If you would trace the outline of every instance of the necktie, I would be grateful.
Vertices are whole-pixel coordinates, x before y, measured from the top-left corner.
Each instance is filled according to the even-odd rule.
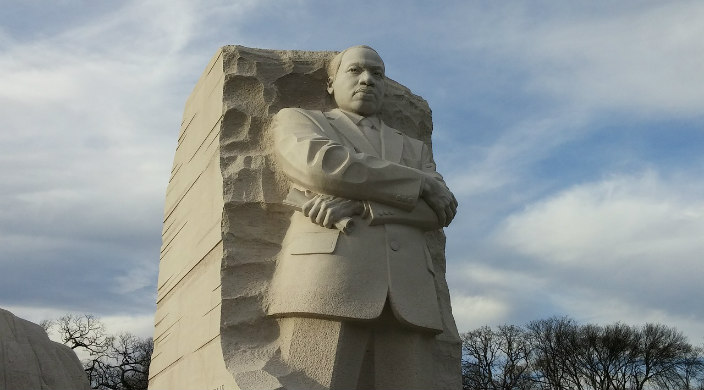
[[[379,131],[375,127],[372,121],[368,118],[363,118],[358,125],[367,139],[377,152],[379,157],[381,156],[381,144]]]

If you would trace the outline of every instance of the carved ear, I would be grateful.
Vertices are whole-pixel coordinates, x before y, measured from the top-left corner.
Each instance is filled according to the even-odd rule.
[[[333,89],[332,85],[334,80],[332,77],[328,77],[326,85],[327,85],[327,90],[328,94],[333,95]]]

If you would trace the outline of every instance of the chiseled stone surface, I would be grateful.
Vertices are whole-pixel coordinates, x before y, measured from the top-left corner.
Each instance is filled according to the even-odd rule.
[[[81,364],[73,350],[62,344],[51,341],[42,327],[29,321],[17,317],[7,310],[0,309],[0,389],[16,390],[57,389],[90,389],[87,376]]]
[[[277,51],[226,45],[215,54],[187,102],[167,196],[158,289],[154,355],[150,372],[150,388],[219,388],[266,389],[295,388],[286,384],[292,373],[290,367],[283,363],[282,356],[292,352],[291,340],[284,340],[292,325],[267,314],[269,288],[293,212],[283,201],[291,182],[276,164],[271,133],[267,131],[274,115],[283,108],[292,107],[315,110],[329,110],[335,105],[326,91],[326,65],[335,52]],[[424,234],[434,267],[437,299],[441,314],[442,332],[435,337],[430,369],[436,389],[460,388],[460,343],[451,310],[445,275],[444,236],[440,229]],[[381,117],[386,124],[430,145],[432,123],[430,110],[426,102],[389,78]]]
[[[223,210],[223,180],[220,167],[220,145],[219,140],[222,121],[224,76],[222,51],[218,51],[206,68],[186,103],[170,180],[167,188],[164,217],[155,320],[154,347],[149,375],[149,389],[237,389],[232,376],[227,370],[223,358],[220,336],[221,309],[220,272],[223,250],[221,229]]]

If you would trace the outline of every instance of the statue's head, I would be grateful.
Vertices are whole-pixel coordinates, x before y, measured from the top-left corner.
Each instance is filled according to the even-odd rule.
[[[328,67],[327,92],[332,95],[338,107],[343,110],[366,116],[377,114],[382,107],[385,90],[385,67],[382,59],[374,49],[368,46],[353,46],[342,51],[333,58]]]

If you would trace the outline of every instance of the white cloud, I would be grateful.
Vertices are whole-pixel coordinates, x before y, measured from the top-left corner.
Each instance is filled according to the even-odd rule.
[[[507,218],[494,234],[494,242],[534,266],[524,272],[542,274],[547,282],[544,289],[550,292],[550,302],[560,311],[578,318],[594,319],[600,322],[627,321],[640,323],[665,319],[667,324],[676,323],[691,330],[699,329],[704,315],[700,303],[699,280],[704,271],[702,256],[704,248],[704,188],[696,175],[685,174],[664,178],[651,170],[638,175],[618,175],[596,182],[578,185],[535,203]]]
[[[104,316],[99,319],[105,324],[107,332],[111,334],[118,334],[123,332],[127,332],[143,338],[148,337],[152,337],[154,332],[154,314],[146,314],[148,315],[130,316]]]
[[[536,275],[517,269],[513,269],[507,264],[485,264],[475,259],[469,259],[461,263],[455,263],[447,276],[451,292],[453,312],[458,328],[462,332],[471,330],[484,325],[499,325],[515,321],[517,316],[522,317],[523,311],[541,301],[546,282],[540,275]]]
[[[567,190],[541,202],[529,206],[522,212],[509,218],[497,235],[499,241],[514,248],[518,251],[541,261],[590,267],[601,267],[624,261],[633,261],[644,265],[668,268],[673,266],[673,262],[688,268],[696,266],[704,249],[704,200],[701,187],[696,181],[689,185],[676,186],[661,179],[652,171],[639,176],[615,176],[600,182],[580,185]],[[657,260],[667,258],[669,262],[665,263]]]
[[[490,297],[479,295],[469,296],[458,293],[453,293],[452,300],[453,315],[459,331],[464,332],[472,330],[485,325],[490,325],[501,324],[505,322],[510,311],[507,303],[501,300]]]

